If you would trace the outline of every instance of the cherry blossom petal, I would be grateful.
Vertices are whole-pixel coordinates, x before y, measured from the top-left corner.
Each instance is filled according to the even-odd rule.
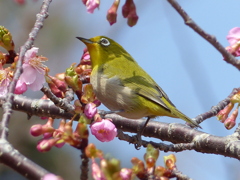
[[[29,61],[30,60],[35,57],[36,57],[36,56],[38,52],[38,49],[40,48],[34,47],[32,48],[25,53],[24,62],[24,63],[28,63]]]
[[[33,83],[36,79],[37,74],[36,71],[31,65],[27,64],[23,64],[23,73],[21,75],[19,79],[23,82],[24,82],[28,85]]]
[[[96,122],[93,123],[90,127],[92,133],[96,138],[102,142],[108,142],[112,140],[116,137],[117,133],[117,130],[115,126],[111,121],[106,119],[102,119],[102,121]]]
[[[228,36],[227,34],[227,39],[230,44],[230,45],[234,45],[236,43],[240,40],[240,27],[237,27],[233,28],[230,30]]]

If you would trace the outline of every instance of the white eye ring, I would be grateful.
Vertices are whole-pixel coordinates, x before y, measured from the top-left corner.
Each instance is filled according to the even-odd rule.
[[[100,40],[100,44],[106,47],[110,45],[110,44],[109,40],[105,38],[101,38]]]

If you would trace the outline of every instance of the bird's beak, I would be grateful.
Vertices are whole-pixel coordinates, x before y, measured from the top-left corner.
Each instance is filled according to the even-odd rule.
[[[87,39],[80,37],[75,37],[78,39],[83,42],[83,43],[87,45],[88,44],[90,44],[95,43],[89,39]]]

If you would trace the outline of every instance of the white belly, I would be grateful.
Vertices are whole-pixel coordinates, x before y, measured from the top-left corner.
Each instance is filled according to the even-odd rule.
[[[124,111],[117,114],[129,118],[136,119],[148,116],[147,112],[147,108],[143,110],[136,101],[133,100],[138,97],[137,96],[131,89],[122,85],[121,84],[117,76],[113,77],[109,79],[104,76],[101,77],[97,74],[93,75],[95,76],[91,76],[90,81],[93,87],[95,94],[100,101],[108,108],[113,111]]]

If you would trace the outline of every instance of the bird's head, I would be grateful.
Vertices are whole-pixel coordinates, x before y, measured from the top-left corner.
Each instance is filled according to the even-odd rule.
[[[103,36],[98,36],[88,39],[86,39],[81,37],[77,37],[77,39],[81,40],[87,47],[88,50],[90,55],[93,67],[100,64],[105,63],[109,61],[113,60],[117,57],[127,53],[124,49],[123,47],[113,40],[107,37]]]

